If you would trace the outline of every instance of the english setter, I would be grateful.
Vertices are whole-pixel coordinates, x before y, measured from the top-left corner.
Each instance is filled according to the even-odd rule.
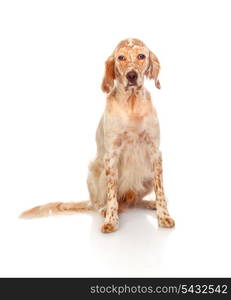
[[[143,207],[156,210],[159,227],[173,227],[175,223],[169,214],[163,187],[161,153],[159,149],[159,124],[156,111],[152,104],[150,93],[144,88],[144,78],[153,79],[156,87],[161,88],[158,76],[160,69],[159,61],[154,53],[149,50],[143,42],[137,39],[128,39],[120,42],[106,62],[104,78],[102,84],[102,90],[107,93],[106,106],[96,132],[97,154],[95,160],[90,163],[87,183],[90,197],[90,201],[65,203],[57,202],[35,207],[22,213],[21,217],[25,218],[46,216],[52,214],[77,211],[98,210],[104,217],[104,222],[100,230],[105,233],[117,230],[119,222],[118,214],[128,207]],[[155,191],[156,197],[155,201],[142,200],[150,192]]]

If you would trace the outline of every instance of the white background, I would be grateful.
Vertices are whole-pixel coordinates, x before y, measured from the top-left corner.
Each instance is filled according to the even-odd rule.
[[[8,1],[0,1],[0,206],[0,276],[132,276],[136,277],[151,276],[231,276],[230,241],[231,188],[230,179],[231,161],[230,157],[231,99],[230,83],[231,79],[230,1],[156,1],[152,0],[80,1]],[[155,213],[145,210],[131,210],[121,215],[119,232],[105,235],[100,232],[102,217],[94,213],[55,217],[26,221],[17,218],[20,212],[33,206],[53,201],[77,201],[89,199],[86,183],[88,162],[95,156],[95,130],[105,104],[105,96],[100,89],[105,61],[119,41],[129,37],[141,38],[158,57],[162,67],[160,77],[162,90],[155,89],[153,81],[146,83],[158,112],[161,126],[161,149],[163,154],[165,190],[168,198],[170,211],[176,222],[176,228],[171,230],[158,228]]]

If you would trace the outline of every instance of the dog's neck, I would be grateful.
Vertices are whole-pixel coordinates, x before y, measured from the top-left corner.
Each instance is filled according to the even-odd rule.
[[[124,86],[115,85],[112,91],[107,98],[106,110],[109,114],[111,113],[119,118],[127,120],[132,121],[133,127],[134,123],[140,124],[143,121],[145,117],[151,114],[155,113],[152,103],[151,99],[150,94],[143,86],[139,89],[132,89],[125,90]]]
[[[137,120],[138,119],[141,120],[140,118],[147,113],[152,111],[152,104],[149,92],[146,90],[144,86],[138,87],[140,88],[134,87],[130,87],[129,89],[125,89],[125,87],[120,84],[115,84],[113,91],[109,94],[108,99],[108,105],[109,110],[120,111],[122,110],[126,112],[131,117],[135,116]]]
[[[138,101],[144,98],[144,97],[146,90],[143,85],[141,86],[137,86],[123,87],[125,86],[118,82],[117,81],[113,91],[113,94],[116,95],[116,98],[126,102],[130,100],[128,99],[133,99],[135,98],[137,102]]]

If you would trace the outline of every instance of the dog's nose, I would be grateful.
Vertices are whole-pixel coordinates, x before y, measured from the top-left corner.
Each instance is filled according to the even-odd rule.
[[[133,83],[137,80],[137,76],[138,77],[136,72],[134,71],[129,71],[126,76],[128,80],[128,81]]]

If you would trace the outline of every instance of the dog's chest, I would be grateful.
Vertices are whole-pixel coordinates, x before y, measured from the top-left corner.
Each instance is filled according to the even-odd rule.
[[[124,136],[122,150],[120,154],[119,161],[118,169],[119,173],[119,190],[121,194],[125,193],[130,190],[140,192],[140,193],[145,190],[145,183],[153,179],[153,173],[151,159],[151,153],[152,149],[151,142],[149,134],[144,130],[140,132],[132,131],[126,131]]]
[[[144,103],[131,103],[131,105],[120,105],[114,104],[112,109],[106,118],[107,123],[106,126],[106,139],[109,150],[111,148],[109,144],[113,143],[113,148],[119,155],[119,162],[118,166],[119,176],[119,190],[122,194],[130,190],[135,190],[141,192],[145,189],[145,184],[153,179],[153,174],[151,154],[154,148],[159,148],[159,124],[155,110],[149,102],[142,101]]]
[[[151,102],[147,99],[129,98],[121,103],[117,101],[113,101],[109,104],[105,120],[105,126],[106,140],[108,140],[108,143],[113,142],[116,146],[120,147],[122,143],[122,148],[125,149],[132,147],[135,148],[147,148],[151,143],[154,144],[158,147],[159,141],[159,125],[157,115],[155,110]]]
[[[122,132],[122,140],[126,148],[130,146],[133,147],[147,147],[151,144],[158,144],[159,134],[159,127],[158,120],[156,116],[153,112],[148,112],[150,113],[145,112],[133,111],[126,114],[119,119],[119,129],[120,135]]]

